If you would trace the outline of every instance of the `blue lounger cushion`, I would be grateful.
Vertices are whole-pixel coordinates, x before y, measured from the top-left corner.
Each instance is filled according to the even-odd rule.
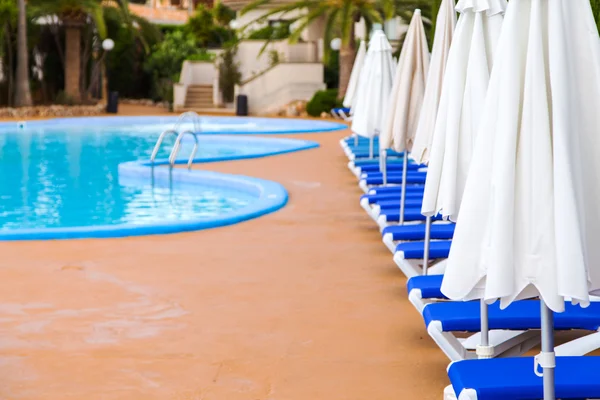
[[[424,184],[426,179],[426,173],[422,172],[408,172],[407,177],[406,184]],[[362,178],[360,179],[365,181],[367,185],[379,185],[383,184],[383,176],[379,175],[380,176]],[[387,184],[402,184],[402,174],[397,175],[387,175]]]
[[[404,217],[406,222],[415,221],[425,221],[426,217],[421,213],[421,207],[416,208],[405,208],[405,212]],[[395,209],[385,209],[381,211],[380,216],[385,216],[387,222],[399,222],[400,218],[400,212],[399,207]],[[437,221],[443,218],[439,215],[432,217],[432,221]]]
[[[480,332],[480,301],[471,301],[469,302],[447,302],[427,304],[423,310],[423,317],[427,327],[432,321],[440,321],[442,325],[442,330],[446,332],[464,331],[469,332]],[[504,310],[500,310],[499,302],[490,305],[488,309],[489,329],[502,329],[519,330],[540,329],[541,319],[540,304],[539,300],[522,300],[514,302]],[[583,308],[566,303],[564,313],[554,313],[554,321],[555,329],[560,330],[578,329],[595,331],[600,329],[600,302],[592,302],[588,308]]]
[[[359,143],[362,142],[368,143],[370,140],[370,138],[364,137],[359,135],[358,137]],[[354,141],[356,137],[355,135],[353,135],[346,137],[345,140],[348,143],[354,143]],[[378,143],[379,139],[379,137],[377,136],[373,138],[375,142]]]
[[[402,225],[385,227],[382,231],[382,235],[391,234],[393,239],[399,241],[407,241],[424,240],[425,236],[425,224],[418,224],[414,225]],[[432,224],[430,233],[431,235],[431,239],[452,239],[455,228],[455,223],[441,223],[439,224]]]
[[[393,172],[395,173],[403,171],[403,164],[400,159],[400,162],[388,163],[386,170],[388,173]],[[360,167],[361,173],[372,173],[374,172],[381,173],[380,169],[378,164],[371,164],[369,165],[365,165]],[[426,167],[424,166],[413,163],[409,163],[407,166],[408,171],[421,169]]]
[[[369,147],[367,144],[367,146],[360,149],[353,150],[352,145],[350,148],[356,159],[357,158],[368,158],[369,156]],[[391,150],[386,151],[387,157],[397,157],[401,156],[401,153],[398,153]],[[378,153],[377,146],[374,146],[374,157],[378,157]]]
[[[415,208],[422,207],[423,197],[421,196],[408,196],[405,200],[405,207],[410,208]],[[395,201],[393,200],[389,200],[387,201],[381,201],[377,203],[381,210],[387,210],[398,209],[399,211],[400,205],[400,200]]]
[[[350,108],[342,107],[338,107],[340,108],[334,108],[331,110],[335,112],[339,112],[341,111],[347,114],[350,113]]]
[[[354,166],[360,168],[367,166],[379,166],[380,161],[375,159],[362,159],[360,160],[355,160],[354,162]],[[387,162],[392,163],[399,163],[401,166],[403,162],[402,159],[394,158],[395,159],[391,159]]]
[[[457,396],[465,389],[472,389],[476,391],[478,400],[538,400],[543,398],[543,379],[534,374],[534,357],[517,357],[515,358],[500,358],[457,361],[451,364],[448,370],[448,374],[454,390]],[[590,356],[578,356],[574,357],[556,357],[555,387],[557,399],[581,400],[587,398],[600,398],[600,357]]]
[[[396,252],[403,251],[405,259],[415,259],[419,260],[424,258],[424,248],[425,244],[424,241],[413,241],[411,242],[407,242],[401,243],[396,246]],[[430,259],[448,258],[451,245],[451,240],[437,240],[430,242],[429,255],[430,253]]]
[[[361,203],[363,199],[367,199],[369,204],[377,204],[382,201],[395,200],[399,205],[400,197],[400,193],[384,193],[382,194],[377,194],[371,195],[365,194],[360,197]],[[416,190],[407,190],[406,198],[418,198],[423,199],[423,192],[421,188]]]
[[[421,298],[426,299],[446,299],[446,296],[443,295],[441,291],[441,286],[443,278],[443,275],[430,275],[426,276],[416,276],[409,279],[407,283],[407,289],[409,294],[413,290],[421,290]]]
[[[402,191],[402,187],[398,185],[392,185],[388,186],[383,186],[372,188],[370,189],[368,194],[395,194],[400,195]],[[414,185],[407,185],[406,189],[407,193],[413,190],[415,191],[420,190],[422,194],[424,190],[424,184],[416,184]]]

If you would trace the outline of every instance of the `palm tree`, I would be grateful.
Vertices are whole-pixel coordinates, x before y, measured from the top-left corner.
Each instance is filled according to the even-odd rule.
[[[106,34],[106,29],[103,17],[102,0],[29,0],[31,6],[35,8],[35,13],[40,16],[50,17],[55,16],[59,19],[65,31],[65,49],[64,54],[60,56],[64,59],[63,63],[65,76],[65,94],[78,102],[81,98],[81,85],[82,57],[81,53],[82,31],[87,24],[93,23],[98,36],[103,39]]]
[[[14,0],[0,0],[0,53],[2,56],[2,67],[7,79],[7,98],[9,107],[13,104],[14,97],[14,74],[13,67],[14,63],[13,48],[13,38],[14,28],[17,24],[18,18],[18,7]]]
[[[29,79],[29,65],[28,56],[27,33],[27,25],[25,0],[18,0],[18,25],[17,48],[17,60],[16,83],[15,105],[18,107],[28,106],[32,106],[32,100]]]

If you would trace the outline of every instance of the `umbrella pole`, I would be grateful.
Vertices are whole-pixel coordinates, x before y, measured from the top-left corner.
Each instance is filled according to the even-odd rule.
[[[425,225],[425,230],[424,253],[423,266],[422,268],[423,272],[423,276],[426,276],[428,273],[429,258],[430,254],[431,228],[431,217],[427,215]]]
[[[359,136],[358,134],[354,134],[354,146],[357,147],[359,143]]]
[[[408,164],[408,150],[405,150],[403,157],[403,168],[401,188],[401,200],[400,209],[399,224],[402,225],[404,224],[405,198],[406,200],[406,183]]]
[[[535,371],[537,374],[538,362],[543,370],[543,386],[544,400],[556,400],[555,393],[555,362],[556,362],[554,350],[554,327],[553,314],[544,301],[541,301],[541,354],[536,359]]]
[[[387,151],[384,149],[380,149],[380,165],[379,165],[383,180],[383,185],[387,185]]]
[[[494,354],[494,348],[489,345],[489,318],[488,313],[489,309],[488,306],[482,298],[480,301],[480,345],[477,346],[476,353],[479,359],[483,359],[492,358]]]
[[[374,158],[374,136],[371,136],[369,140],[369,158],[372,159]]]

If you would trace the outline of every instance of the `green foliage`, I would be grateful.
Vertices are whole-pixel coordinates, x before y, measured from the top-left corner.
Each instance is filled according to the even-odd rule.
[[[253,40],[281,40],[286,39],[290,37],[290,22],[285,21],[277,25],[268,25],[261,28],[253,31],[248,35],[248,39]]]
[[[320,91],[316,92],[312,99],[307,103],[306,110],[309,115],[314,117],[318,117],[324,112],[328,113],[334,108],[342,106],[341,101],[337,99],[338,95],[337,89],[327,89],[329,90]]]
[[[147,60],[144,66],[144,70],[152,74],[153,82],[153,99],[160,100],[172,101],[172,84],[175,80],[177,74],[179,74],[182,67],[183,61],[191,57],[199,56],[205,54],[205,50],[198,48],[194,37],[181,31],[175,31],[165,36],[163,41],[155,45],[150,56]]]
[[[233,40],[236,32],[227,25],[229,22],[226,13],[228,9],[221,4],[218,9],[209,9],[201,3],[196,9],[195,13],[189,20],[186,29],[195,38],[197,43],[200,47],[215,48],[223,47],[224,44]],[[225,20],[227,24],[224,24]]]
[[[239,64],[235,62],[235,58],[237,51],[237,46],[228,46],[223,52],[220,57],[219,70],[219,84],[223,97],[224,103],[230,103],[234,101],[234,92],[235,86],[241,82],[241,73],[239,68]]]
[[[276,65],[280,63],[282,58],[278,51],[273,49],[269,51],[269,64],[271,67]]]
[[[186,60],[191,61],[192,61],[213,62],[215,59],[215,55],[212,53],[207,52],[205,49],[200,49],[200,52],[196,54],[193,54],[187,57]]]
[[[214,17],[215,23],[220,26],[229,26],[230,22],[236,18],[236,12],[230,8],[224,5],[221,1],[216,1],[212,9],[212,13]]]
[[[106,7],[103,12],[108,34],[115,42],[114,50],[107,53],[106,61],[109,77],[109,90],[118,91],[121,96],[129,98],[145,98],[150,96],[152,74],[144,69],[144,64],[149,55],[149,50],[162,40],[162,34],[158,28],[142,18],[134,16],[132,18],[132,27],[128,25],[127,21],[119,10],[113,7]]]

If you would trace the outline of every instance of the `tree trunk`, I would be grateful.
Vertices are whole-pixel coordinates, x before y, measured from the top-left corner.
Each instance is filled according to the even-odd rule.
[[[15,104],[17,107],[30,106],[32,105],[32,100],[29,79],[29,65],[28,56],[27,33],[27,26],[25,4],[25,0],[18,0],[18,25],[17,48],[17,61],[16,84]]]
[[[81,61],[81,27],[67,26],[65,32],[66,36],[65,41],[65,93],[78,103],[81,99],[80,90]]]
[[[355,48],[351,44],[345,46],[343,45],[340,50],[339,59],[339,80],[338,99],[343,99],[346,93],[348,86],[356,54]]]
[[[8,88],[7,89],[7,104],[10,108],[13,104],[14,96],[14,69],[13,48],[11,38],[11,33],[7,23],[4,26],[4,34],[6,43],[6,47],[7,59],[2,61],[6,61],[7,81]]]

